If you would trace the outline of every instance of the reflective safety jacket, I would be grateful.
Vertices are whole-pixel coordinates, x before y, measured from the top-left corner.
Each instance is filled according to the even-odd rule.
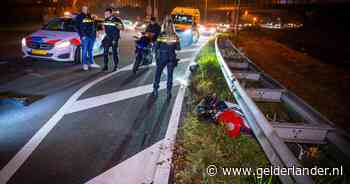
[[[105,29],[106,35],[107,38],[111,40],[116,40],[120,38],[120,30],[124,28],[122,21],[119,18],[112,16],[110,18],[106,18],[103,23]]]
[[[96,36],[96,25],[95,20],[90,16],[92,15],[88,14],[81,13],[76,17],[75,21],[77,29],[77,31],[80,37],[85,37],[85,36],[93,38],[97,37]]]
[[[156,56],[157,62],[165,63],[170,62],[177,62],[175,50],[180,50],[179,38],[175,35],[169,35],[162,33],[158,38],[156,42]]]

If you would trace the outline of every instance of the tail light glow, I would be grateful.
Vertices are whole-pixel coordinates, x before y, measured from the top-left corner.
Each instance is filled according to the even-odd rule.
[[[80,39],[76,38],[72,39],[70,41],[72,45],[79,46],[81,43]]]

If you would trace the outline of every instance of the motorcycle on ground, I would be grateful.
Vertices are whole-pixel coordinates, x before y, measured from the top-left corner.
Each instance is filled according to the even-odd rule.
[[[135,61],[133,67],[133,72],[135,75],[141,65],[148,65],[152,64],[153,61],[155,56],[154,52],[154,48],[153,44],[151,40],[153,35],[150,33],[145,32],[141,32],[139,35],[135,36],[134,35],[135,41],[135,47],[136,45],[135,52]]]

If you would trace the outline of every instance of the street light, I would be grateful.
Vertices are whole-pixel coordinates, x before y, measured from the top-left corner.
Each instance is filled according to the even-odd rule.
[[[253,24],[255,25],[257,21],[257,17],[253,17]]]
[[[238,31],[239,27],[238,29],[239,18],[240,14],[239,15],[240,7],[240,0],[237,0],[237,3],[235,8],[236,10],[235,20],[236,18],[235,23],[235,30],[234,28],[235,32],[235,35],[238,36],[239,30]],[[236,3],[236,0],[235,1]]]
[[[247,16],[248,16],[248,10],[245,10],[244,15]]]
[[[157,0],[154,0],[153,5],[154,3],[153,15],[154,17],[158,17],[158,4]]]
[[[207,18],[208,4],[208,0],[205,0],[205,25],[207,22]]]

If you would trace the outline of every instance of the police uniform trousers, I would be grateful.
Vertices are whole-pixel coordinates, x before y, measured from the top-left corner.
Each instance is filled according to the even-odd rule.
[[[119,43],[119,39],[110,39],[106,37],[102,42],[103,48],[104,46],[104,63],[106,68],[108,66],[109,58],[109,51],[111,47],[112,49],[113,59],[114,63],[114,67],[117,68],[119,61],[119,55],[118,51]]]
[[[167,67],[167,92],[170,93],[171,93],[172,88],[173,84],[173,73],[175,66],[176,68],[175,60],[173,61],[168,58],[166,60],[162,59],[158,59],[157,64],[155,78],[154,85],[154,89],[157,90],[158,90],[161,77],[161,75],[165,67]]]

